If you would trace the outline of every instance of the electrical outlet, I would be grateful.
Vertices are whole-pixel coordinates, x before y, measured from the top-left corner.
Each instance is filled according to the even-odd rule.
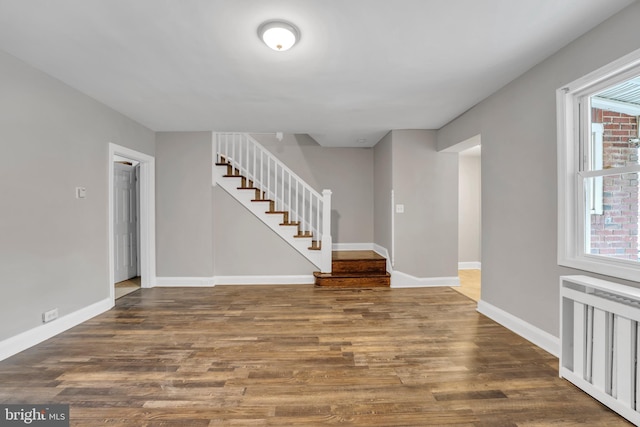
[[[47,311],[42,314],[42,319],[43,323],[45,323],[49,322],[58,318],[58,309],[56,308],[51,310]]]

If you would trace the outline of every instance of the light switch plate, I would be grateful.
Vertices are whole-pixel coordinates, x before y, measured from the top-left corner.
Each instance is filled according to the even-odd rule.
[[[86,188],[84,187],[76,187],[76,198],[81,199],[87,198],[86,197]]]
[[[396,213],[404,213],[404,205],[402,204],[396,204]]]

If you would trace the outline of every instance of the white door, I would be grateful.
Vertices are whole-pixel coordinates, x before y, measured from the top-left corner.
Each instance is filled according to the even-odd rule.
[[[114,278],[116,283],[137,276],[137,212],[136,181],[135,166],[117,162],[114,165],[114,263],[115,267]]]

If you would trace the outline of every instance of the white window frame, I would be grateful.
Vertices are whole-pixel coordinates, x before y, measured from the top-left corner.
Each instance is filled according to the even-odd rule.
[[[586,212],[587,203],[584,188],[584,178],[636,172],[640,172],[640,165],[596,171],[581,171],[584,152],[581,153],[580,134],[586,132],[579,124],[590,118],[590,106],[588,100],[591,95],[612,85],[622,82],[640,74],[640,50],[637,50],[591,73],[572,82],[556,91],[557,110],[558,166],[558,264],[564,266],[633,281],[640,281],[640,262],[633,261],[585,253],[586,225],[590,212]]]
[[[590,151],[588,156],[591,160],[591,170],[603,170],[603,145],[604,125],[601,123],[592,123],[592,134],[589,146]],[[594,184],[590,190],[589,195],[590,193],[590,214],[603,215],[603,177],[596,177],[594,180]]]

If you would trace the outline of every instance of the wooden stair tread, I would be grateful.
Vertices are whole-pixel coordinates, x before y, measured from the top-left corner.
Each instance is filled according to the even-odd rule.
[[[380,277],[391,277],[390,273],[386,272],[383,274],[374,273],[370,274],[354,273],[330,273],[314,272],[314,277],[327,278],[351,278]]]
[[[334,251],[332,254],[332,272],[335,274],[350,274],[373,275],[377,274],[382,275],[386,275],[386,259],[373,251]]]
[[[375,276],[371,277],[346,277],[326,278],[316,277],[314,283],[316,287],[339,288],[362,288],[385,287],[390,287],[390,277],[380,276]]]
[[[332,260],[337,261],[352,261],[375,260],[386,260],[386,258],[373,251],[365,250],[358,250],[354,251],[332,251]]]
[[[373,251],[332,251],[332,273],[314,272],[315,285],[323,287],[350,288],[377,287],[390,287],[390,282],[391,276],[386,270],[386,258]]]

